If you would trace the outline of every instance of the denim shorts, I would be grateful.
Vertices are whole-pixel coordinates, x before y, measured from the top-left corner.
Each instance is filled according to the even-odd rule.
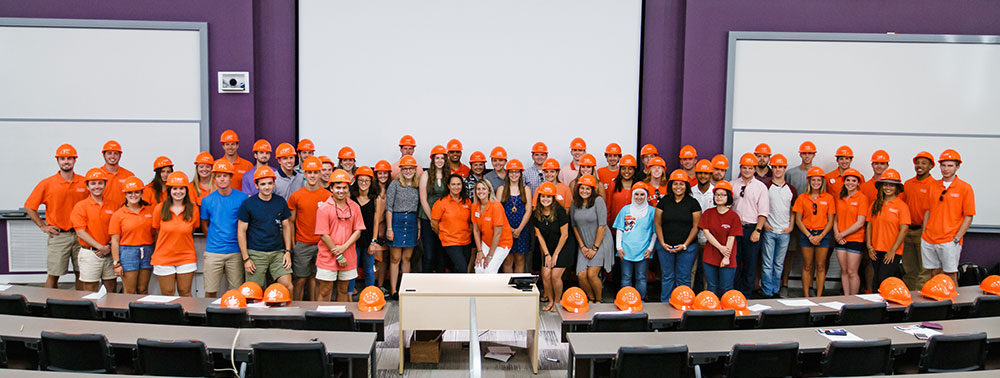
[[[390,243],[390,247],[414,247],[417,243],[417,214],[414,212],[392,212],[392,221],[393,239]]]
[[[135,271],[141,269],[153,269],[151,262],[151,255],[153,254],[154,246],[152,245],[136,246],[130,246],[120,245],[119,252],[120,263],[124,271]]]
[[[822,230],[809,230],[810,235],[802,234],[800,240],[800,244],[802,247],[815,248],[827,248],[831,247],[832,243],[832,233],[827,233],[827,235],[820,241],[819,245],[813,245],[809,240],[809,236],[822,234]]]
[[[834,250],[845,250],[850,253],[861,254],[866,250],[864,243],[860,242],[853,242],[849,241],[842,245],[837,245]]]

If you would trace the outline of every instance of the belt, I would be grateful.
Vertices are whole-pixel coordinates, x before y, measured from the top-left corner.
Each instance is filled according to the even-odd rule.
[[[909,229],[912,230],[920,230],[922,229],[922,225],[909,225]]]
[[[75,230],[73,229],[59,229],[60,233],[74,232],[75,234]]]

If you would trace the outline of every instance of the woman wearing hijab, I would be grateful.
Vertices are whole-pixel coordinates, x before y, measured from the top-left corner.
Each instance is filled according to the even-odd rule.
[[[621,210],[615,219],[614,226],[618,233],[615,242],[618,257],[621,259],[622,287],[633,286],[639,292],[641,297],[645,298],[646,290],[646,272],[648,268],[648,260],[652,254],[656,239],[654,230],[655,212],[654,208],[648,204],[650,188],[644,183],[638,182],[632,185],[632,203]]]

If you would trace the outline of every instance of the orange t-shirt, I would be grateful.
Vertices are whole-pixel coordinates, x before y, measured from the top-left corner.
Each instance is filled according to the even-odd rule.
[[[826,227],[828,220],[828,214],[837,214],[837,209],[834,198],[829,193],[820,193],[814,200],[809,193],[803,193],[798,196],[793,205],[792,211],[798,213],[802,213],[802,223],[810,230],[822,230]],[[815,214],[813,208],[814,204],[816,208]]]
[[[320,240],[320,235],[316,235],[315,230],[319,205],[327,200],[332,194],[325,189],[321,188],[314,191],[309,191],[305,186],[292,193],[288,199],[288,206],[291,211],[295,212],[295,240],[309,245],[319,244]]]
[[[154,244],[152,223],[153,219],[153,206],[142,206],[137,214],[126,206],[122,206],[112,214],[109,226],[109,235],[120,235],[119,244],[125,246],[141,246],[150,245]]]
[[[100,167],[107,177],[106,187],[103,193],[103,200],[116,207],[122,206],[125,202],[125,198],[122,189],[125,180],[129,177],[134,176],[133,172],[119,166],[117,170],[114,174],[107,170],[105,166]]]
[[[566,184],[560,183],[556,183],[556,193],[555,200],[561,205],[568,211],[569,207],[571,206],[573,197],[571,189]],[[536,189],[533,194],[533,207],[538,206],[538,201],[539,193]]]
[[[508,249],[512,247],[512,230],[508,223],[504,209],[499,201],[492,201],[486,204],[485,210],[480,211],[479,207],[475,206],[472,212],[472,222],[476,224],[480,230],[481,240],[488,247],[492,245],[496,226],[502,226],[501,236],[497,247]],[[487,249],[484,253],[488,253]]]
[[[442,246],[458,246],[471,244],[472,239],[472,229],[470,221],[471,217],[472,203],[468,200],[461,202],[455,201],[450,195],[446,195],[434,203],[432,210],[431,219],[438,221],[438,232],[440,241]]]
[[[930,212],[921,238],[931,244],[942,244],[953,240],[962,224],[965,216],[974,216],[976,212],[973,188],[967,183],[956,177],[946,191],[942,181],[937,179],[930,192],[931,198]]]
[[[234,174],[232,175],[231,184],[232,188],[242,191],[242,179],[244,174],[250,170],[254,168],[254,164],[251,162],[238,156],[236,161],[232,162],[234,169]],[[224,156],[223,156],[215,160],[227,158]]]
[[[859,216],[866,216],[870,210],[870,202],[864,194],[859,191],[854,194],[843,199],[839,198],[839,195],[835,196],[837,205],[837,227],[842,232],[858,221],[857,220]],[[858,231],[846,236],[845,240],[849,242],[865,242],[865,228],[861,227]]]
[[[648,193],[648,201],[650,206],[657,206],[659,199],[670,195],[669,187],[666,185],[660,185],[660,186],[653,188],[653,190]]]
[[[632,203],[631,194],[631,190],[624,189],[620,191],[611,193],[608,209],[608,219],[607,224],[613,224],[618,214],[624,207]],[[612,185],[611,190],[615,189]]]
[[[94,240],[102,245],[107,245],[110,241],[108,230],[110,219],[116,208],[107,201],[102,201],[102,203],[97,203],[91,196],[75,204],[71,214],[71,218],[74,229],[86,231]],[[84,248],[96,248],[100,246],[89,246],[82,238],[78,238],[80,245]]]
[[[89,196],[83,176],[74,174],[72,181],[66,181],[58,173],[39,182],[24,203],[25,208],[37,211],[41,205],[45,205],[45,222],[62,230],[70,230],[74,228],[71,218],[71,213],[75,204]]]
[[[154,206],[165,201],[167,197],[169,192],[169,188],[168,188],[157,196],[151,182],[144,187],[142,195],[142,199],[148,203]]]
[[[871,237],[873,246],[876,251],[888,252],[897,238],[900,231],[900,225],[906,225],[910,224],[911,214],[910,216],[909,209],[904,201],[897,197],[890,201],[884,203],[880,212],[878,215],[872,216],[870,207],[866,217],[872,226],[872,233]],[[894,252],[897,255],[903,255],[903,242],[898,247]]]
[[[153,211],[152,227],[159,230],[151,261],[152,265],[172,266],[196,263],[197,259],[193,238],[193,231],[200,226],[200,212],[198,206],[193,204],[192,216],[190,221],[185,221],[182,213],[173,215],[169,221],[162,221],[160,214],[163,204],[157,204]]]
[[[597,177],[599,181],[603,184],[605,191],[610,190],[613,186],[618,174],[618,170],[612,170],[608,167],[597,168]]]
[[[908,206],[911,217],[910,225],[922,225],[924,220],[924,213],[930,209],[931,203],[934,198],[932,198],[931,190],[936,181],[930,174],[924,180],[918,180],[915,176],[904,183],[904,192],[902,197]]]

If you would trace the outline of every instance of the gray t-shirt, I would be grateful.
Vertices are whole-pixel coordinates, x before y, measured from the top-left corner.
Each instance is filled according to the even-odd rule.
[[[497,188],[503,185],[504,180],[500,178],[495,170],[489,172],[484,175],[484,177],[492,186],[495,193]]]
[[[806,176],[807,172],[800,169],[799,165],[787,168],[785,176],[786,180],[791,186],[795,188],[797,193],[805,193],[808,185],[807,177]]]

